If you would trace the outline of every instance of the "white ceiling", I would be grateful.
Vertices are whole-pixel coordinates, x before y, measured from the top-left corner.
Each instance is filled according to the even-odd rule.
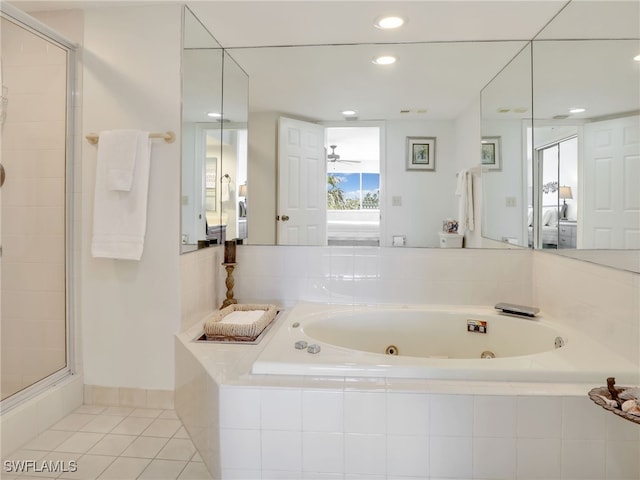
[[[333,0],[243,1],[196,0],[188,3],[193,12],[249,75],[250,107],[251,111],[274,111],[311,120],[342,121],[340,110],[357,109],[359,119],[453,119],[478,98],[478,93],[524,44],[554,19],[540,34],[540,38],[638,38],[640,34],[640,0],[574,0],[568,4],[566,0],[497,0],[337,1]],[[165,2],[71,1],[18,1],[17,6],[26,10],[41,10],[76,7],[88,8],[134,4],[161,4]],[[408,24],[395,31],[382,31],[372,25],[377,16],[393,13],[405,17]],[[385,67],[375,66],[369,60],[379,53],[392,53],[398,56],[398,63]],[[611,78],[615,66],[593,69]],[[634,92],[636,74],[624,89]],[[554,78],[543,75],[542,79],[553,84]]]
[[[410,1],[406,2],[374,1],[252,1],[191,2],[188,6],[250,77],[250,109],[254,112],[275,112],[316,121],[340,121],[342,109],[355,109],[359,120],[406,119],[454,119],[476,99],[479,91],[566,2],[562,1]],[[377,17],[394,13],[407,19],[406,25],[395,31],[382,31],[372,25]],[[370,59],[381,54],[394,54],[398,59],[396,64],[384,67],[373,65]],[[478,42],[484,40],[517,40],[510,42]]]
[[[253,112],[272,111],[317,121],[342,121],[341,110],[356,109],[360,120],[401,119],[454,119],[478,98],[478,92],[513,58],[526,42],[542,31],[542,38],[639,38],[640,18],[638,1],[574,1],[569,4],[564,0],[516,1],[426,1],[195,1],[188,5],[250,77],[250,107]],[[398,31],[383,31],[372,26],[377,17],[391,13],[402,16],[409,21]],[[398,63],[385,67],[373,65],[370,60],[377,54],[395,54],[398,58]]]
[[[314,45],[348,43],[386,43],[440,41],[459,41],[531,39],[567,1],[565,0],[512,1],[461,1],[455,0],[385,1],[199,1],[189,2],[189,6],[214,35],[223,48],[287,45]],[[394,31],[383,31],[373,26],[375,19],[386,14],[396,14],[404,17],[409,21],[402,28]]]

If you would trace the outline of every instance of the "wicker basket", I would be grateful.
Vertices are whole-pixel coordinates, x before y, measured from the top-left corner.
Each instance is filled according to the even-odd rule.
[[[591,400],[605,409],[625,419],[635,423],[640,424],[640,416],[631,414],[609,405],[601,398],[597,395],[600,395],[608,399],[611,399],[611,395],[607,387],[597,387],[590,390],[588,395]],[[615,386],[616,390],[621,393],[629,387],[619,387]]]
[[[215,312],[204,321],[203,328],[207,340],[226,341],[254,341],[262,332],[274,319],[277,313],[275,305],[268,305],[232,304],[219,311]],[[253,311],[263,311],[262,315],[257,319],[250,323],[224,323],[225,317],[235,312],[243,312]]]

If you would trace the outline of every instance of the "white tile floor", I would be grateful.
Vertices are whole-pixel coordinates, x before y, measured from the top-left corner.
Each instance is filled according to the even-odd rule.
[[[145,479],[158,480],[173,479],[210,480],[211,477],[184,428],[173,410],[145,409],[83,405],[15,452],[3,458],[0,476],[3,480],[54,479],[75,479],[86,480],[99,479],[124,480]]]

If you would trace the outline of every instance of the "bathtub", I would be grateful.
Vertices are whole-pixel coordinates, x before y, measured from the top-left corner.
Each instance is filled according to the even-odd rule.
[[[588,383],[605,384],[606,377],[615,376],[618,384],[626,383],[637,384],[640,376],[636,365],[615,353],[607,350],[582,332],[571,329],[540,313],[532,320],[499,313],[492,307],[402,305],[380,306],[347,306],[303,303],[296,306],[281,316],[275,331],[252,366],[252,374],[345,377],[364,377],[537,382]]]

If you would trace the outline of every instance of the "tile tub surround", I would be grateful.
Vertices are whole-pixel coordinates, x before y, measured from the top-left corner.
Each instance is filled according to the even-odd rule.
[[[214,478],[318,478],[497,479],[637,479],[640,475],[640,429],[634,424],[609,413],[591,402],[586,395],[592,385],[497,382],[462,382],[343,378],[333,379],[250,375],[251,364],[273,332],[269,332],[262,343],[256,346],[193,343],[201,328],[196,325],[176,337],[176,410]]]
[[[532,272],[531,251],[524,249],[504,250],[494,249],[458,249],[454,250],[421,248],[266,246],[241,245],[237,247],[237,265],[234,271],[234,294],[240,303],[274,303],[288,307],[300,302],[375,304],[388,303],[493,305],[508,298],[511,303],[531,304]],[[218,266],[217,297],[224,298],[224,270]]]

